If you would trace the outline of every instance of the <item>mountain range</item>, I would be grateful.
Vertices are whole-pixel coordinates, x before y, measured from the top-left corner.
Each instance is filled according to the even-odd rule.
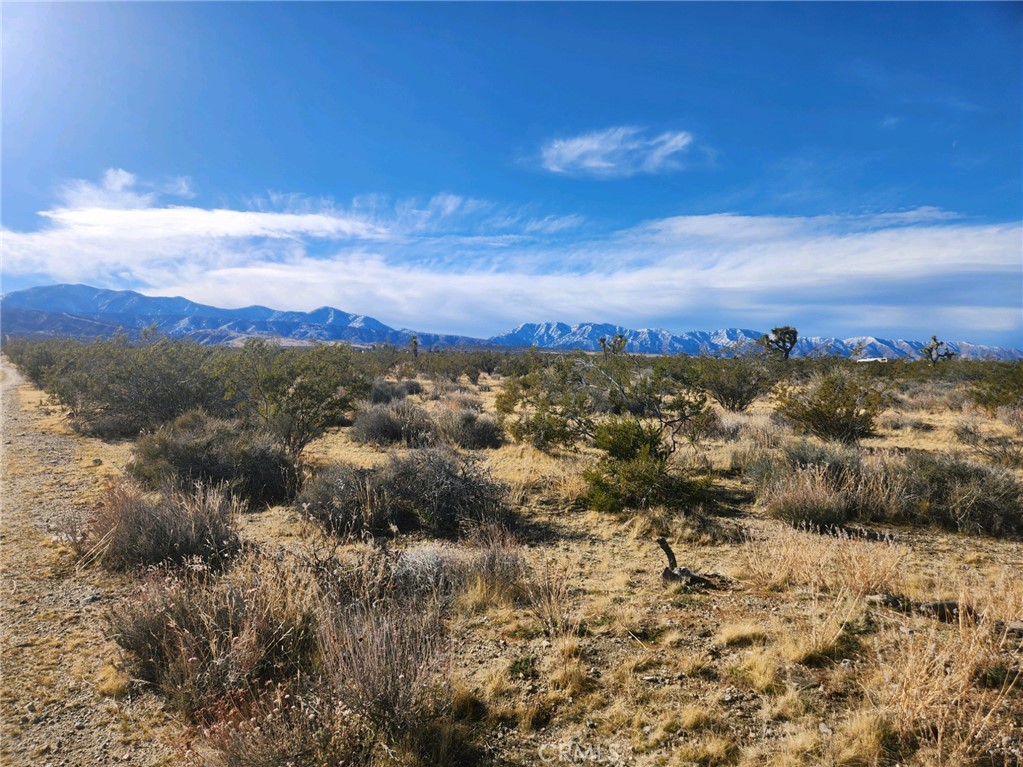
[[[525,323],[503,334],[486,339],[394,329],[371,317],[352,314],[327,306],[308,312],[280,311],[261,306],[227,309],[199,304],[180,297],[148,297],[133,291],[114,291],[82,285],[53,285],[12,292],[0,298],[0,331],[7,335],[68,336],[90,338],[109,336],[122,329],[132,335],[154,326],[158,332],[174,337],[187,337],[204,344],[236,344],[254,336],[298,343],[342,341],[358,345],[391,344],[404,347],[415,335],[422,349],[489,347],[599,350],[601,338],[624,335],[629,352],[649,354],[717,354],[760,339],[764,332],[738,328],[677,334],[661,329],[636,330],[608,324]],[[851,357],[918,358],[925,341],[879,339],[870,335],[844,339],[802,336],[792,352],[793,356],[822,353]],[[948,340],[946,348],[967,359],[1023,360],[1023,351]]]

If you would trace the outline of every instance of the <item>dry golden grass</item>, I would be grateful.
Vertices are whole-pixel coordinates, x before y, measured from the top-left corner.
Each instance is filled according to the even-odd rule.
[[[783,634],[784,639],[778,643],[778,652],[788,661],[803,664],[813,664],[838,659],[853,648],[852,631],[862,612],[860,600],[846,589],[824,598],[815,591],[808,607],[808,620],[803,624]]]
[[[743,564],[746,577],[759,586],[780,589],[792,586],[806,586],[812,589],[833,591],[844,590],[859,594],[884,593],[900,593],[908,549],[894,542],[874,541],[845,536],[829,536],[801,530],[778,524],[756,538],[747,539],[743,547]]]
[[[756,644],[766,644],[770,637],[770,632],[763,626],[748,622],[723,625],[712,640],[718,645],[725,647],[744,647]]]
[[[760,693],[779,693],[783,687],[779,677],[779,660],[775,651],[762,648],[755,648],[747,653],[744,658],[730,669],[731,676]]]
[[[899,633],[882,653],[868,692],[877,713],[901,744],[920,743],[929,760],[938,765],[962,765],[974,762],[991,748],[995,748],[1013,709],[1019,714],[1018,700],[1019,670],[1000,648],[998,639],[986,623],[963,620],[952,626],[931,623],[914,627],[911,633]]]

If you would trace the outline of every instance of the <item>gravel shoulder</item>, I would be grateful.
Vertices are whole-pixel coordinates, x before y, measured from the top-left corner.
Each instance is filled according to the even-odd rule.
[[[11,765],[169,765],[182,761],[176,743],[182,733],[154,695],[132,695],[120,670],[117,646],[103,635],[104,614],[132,591],[131,580],[90,569],[76,568],[74,558],[60,540],[71,520],[86,514],[107,481],[117,475],[127,455],[127,446],[72,435],[58,412],[47,405],[43,394],[24,381],[5,359],[0,368],[0,397],[2,401],[2,490],[0,504],[0,762]]]

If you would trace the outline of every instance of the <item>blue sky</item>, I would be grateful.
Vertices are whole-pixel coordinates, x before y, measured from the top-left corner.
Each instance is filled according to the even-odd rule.
[[[3,3],[2,203],[3,290],[57,282],[78,282],[232,306],[259,303],[289,310],[331,305],[400,327],[487,336],[526,321],[593,321],[674,330],[795,325],[806,335],[944,338],[1023,347],[1023,81],[1023,5],[1016,3],[557,4],[194,3],[24,4]]]

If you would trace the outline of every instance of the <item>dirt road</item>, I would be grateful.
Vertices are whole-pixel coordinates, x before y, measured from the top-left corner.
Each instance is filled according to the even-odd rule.
[[[112,576],[94,568],[76,569],[74,558],[60,540],[69,530],[68,520],[87,514],[106,482],[118,473],[127,455],[127,446],[75,436],[38,390],[22,380],[5,359],[0,368],[2,400],[2,490],[0,512],[0,763],[12,765],[160,765],[180,763],[180,753],[173,744],[181,730],[163,711],[160,701],[152,695],[132,696],[118,667],[117,646],[104,636],[104,614],[129,595],[133,587],[130,577]]]

